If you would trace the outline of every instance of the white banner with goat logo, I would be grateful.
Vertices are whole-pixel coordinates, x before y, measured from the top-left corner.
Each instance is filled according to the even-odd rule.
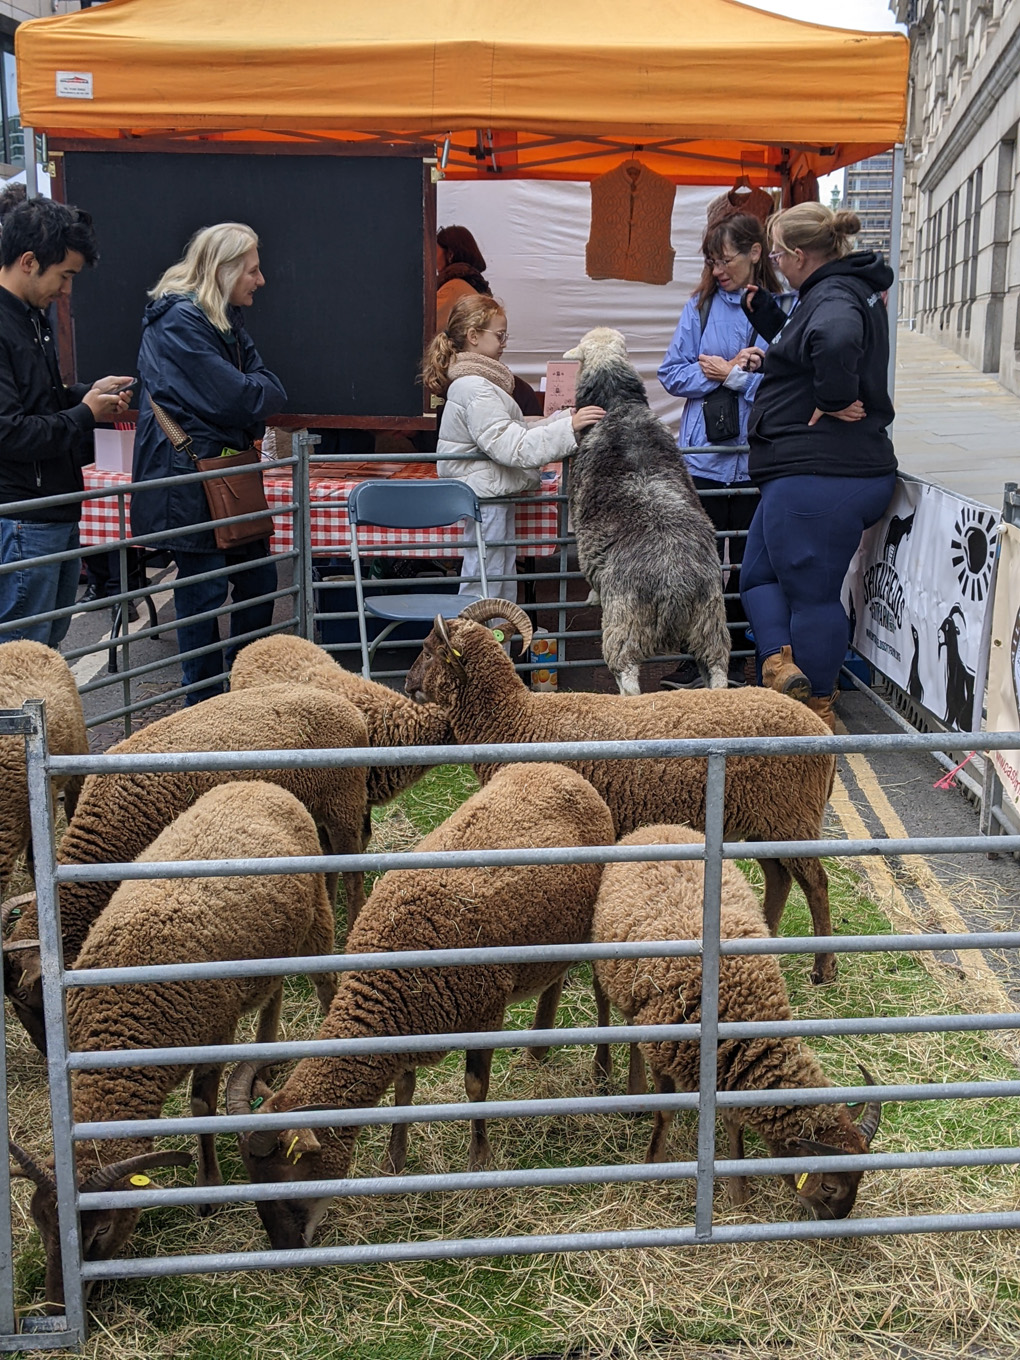
[[[1000,553],[993,607],[987,693],[987,731],[998,732],[1020,730],[1020,529],[1004,523],[1000,531]],[[1003,750],[990,753],[1006,794],[1014,807],[1020,809],[1020,751]]]
[[[951,729],[972,730],[976,700],[974,690],[982,628],[991,578],[998,515],[987,507],[923,482],[900,479],[884,518],[864,534],[843,586],[843,600],[850,619],[850,642],[857,651]]]

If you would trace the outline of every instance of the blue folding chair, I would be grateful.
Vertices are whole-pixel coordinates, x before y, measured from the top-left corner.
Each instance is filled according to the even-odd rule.
[[[438,614],[451,619],[470,603],[488,596],[484,543],[481,531],[481,513],[477,496],[465,483],[454,479],[410,481],[367,480],[355,486],[347,502],[364,676],[371,679],[371,664],[379,644],[402,623],[430,621]],[[473,519],[480,566],[481,593],[441,594],[390,594],[365,596],[360,564],[359,525],[406,529],[444,527],[463,519]],[[388,621],[369,646],[366,615]]]

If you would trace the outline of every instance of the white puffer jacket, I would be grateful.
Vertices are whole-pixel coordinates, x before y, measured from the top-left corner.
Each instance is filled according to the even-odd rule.
[[[560,461],[577,451],[568,410],[527,424],[519,407],[508,393],[480,375],[456,378],[447,391],[437,447],[440,456],[436,475],[465,481],[480,499],[511,495],[540,487],[540,469],[548,463]],[[443,455],[475,455],[467,460],[443,461]]]

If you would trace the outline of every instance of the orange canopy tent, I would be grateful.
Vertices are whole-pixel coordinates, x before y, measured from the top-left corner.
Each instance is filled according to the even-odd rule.
[[[909,46],[902,35],[841,30],[798,22],[726,0],[523,0],[502,8],[468,0],[285,0],[247,0],[241,5],[213,7],[205,0],[111,0],[99,7],[24,23],[16,32],[19,96],[23,123],[54,136],[97,139],[197,136],[220,139],[434,142],[451,177],[594,178],[637,149],[643,162],[678,183],[721,183],[743,173],[755,184],[776,184],[860,160],[903,140]]]

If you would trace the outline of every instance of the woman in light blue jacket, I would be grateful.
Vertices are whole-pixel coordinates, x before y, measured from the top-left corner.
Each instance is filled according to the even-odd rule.
[[[744,369],[751,351],[767,349],[766,342],[758,336],[739,305],[743,291],[752,283],[774,294],[779,292],[779,283],[769,261],[763,225],[749,214],[736,214],[711,226],[703,239],[704,269],[697,289],[687,302],[657,376],[670,395],[686,397],[678,439],[679,447],[707,450],[684,455],[696,488],[716,492],[750,489],[746,453],[734,449],[746,445],[748,416],[761,375]],[[704,507],[719,533],[747,532],[758,500],[754,495],[716,495],[704,498]],[[735,572],[725,584],[728,623],[741,626],[731,637],[735,647],[743,646],[743,613],[739,598],[739,580]],[[697,666],[687,661],[660,683],[666,688],[696,688],[702,684]],[[738,567],[743,557],[744,536],[717,539],[723,566]],[[743,660],[731,664],[731,683],[743,683]]]

